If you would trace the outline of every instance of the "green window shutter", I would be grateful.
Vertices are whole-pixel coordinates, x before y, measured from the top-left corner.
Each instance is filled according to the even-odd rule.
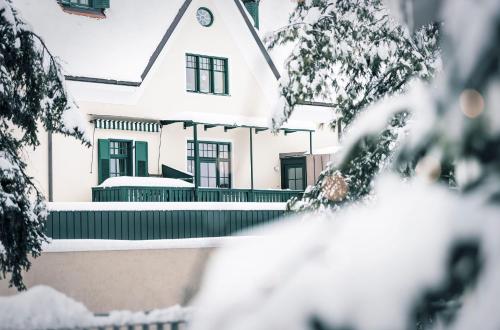
[[[100,184],[107,179],[110,175],[110,145],[109,140],[99,139],[98,142],[98,184]]]
[[[93,0],[92,5],[93,8],[98,9],[103,9],[110,8],[110,0]]]
[[[140,141],[136,141],[135,144],[135,175],[138,177],[147,177],[148,175],[148,143],[146,142]]]

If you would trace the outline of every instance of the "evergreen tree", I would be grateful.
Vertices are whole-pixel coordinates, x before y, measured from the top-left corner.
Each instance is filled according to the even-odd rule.
[[[22,271],[30,268],[29,256],[36,257],[40,255],[42,242],[46,239],[43,229],[47,214],[43,196],[35,186],[32,179],[26,172],[26,165],[21,156],[23,148],[36,148],[40,143],[38,136],[40,124],[46,131],[60,133],[73,136],[88,144],[80,124],[78,111],[68,97],[63,85],[64,80],[58,64],[41,39],[22,21],[9,0],[0,0],[0,279],[5,278],[10,273],[10,284],[20,290],[25,289],[22,278]]]
[[[307,0],[299,3],[290,18],[289,25],[277,32],[267,40],[270,48],[292,42],[296,46],[286,62],[286,73],[280,81],[282,100],[274,115],[273,124],[276,128],[286,121],[297,105],[306,100],[319,99],[331,102],[335,113],[348,130],[355,118],[371,104],[387,96],[402,93],[413,78],[427,80],[432,77],[439,63],[438,28],[436,24],[423,27],[411,35],[406,27],[393,20],[380,0]],[[340,163],[333,166],[321,175],[317,184],[306,192],[301,201],[292,200],[290,205],[294,210],[314,209],[324,206],[336,206],[361,199],[370,193],[374,176],[389,163],[398,137],[409,118],[407,111],[402,111],[390,118],[381,130],[359,142]],[[325,193],[325,187],[336,187],[337,193],[331,194]],[[338,122],[334,121],[330,126],[335,127]]]
[[[374,205],[360,205],[342,213],[305,214],[299,217],[308,221],[294,221],[270,228],[259,237],[268,237],[268,246],[259,241],[260,251],[253,242],[244,247],[237,246],[224,255],[224,250],[212,260],[213,271],[208,273],[197,311],[202,316],[199,329],[261,328],[312,329],[317,330],[350,329],[500,329],[500,317],[491,306],[496,306],[500,289],[500,227],[498,222],[500,211],[500,47],[500,2],[496,0],[475,1],[467,0],[444,0],[442,42],[444,70],[430,85],[410,84],[406,93],[377,105],[372,109],[381,114],[382,120],[408,110],[415,114],[410,130],[394,157],[393,168],[376,184],[380,192]],[[353,127],[356,135],[345,147],[354,150],[359,142],[372,138],[381,124],[375,121],[376,130],[369,125]],[[457,182],[457,190],[443,189],[436,180],[446,163],[452,164]],[[399,167],[414,163],[418,174],[405,184],[398,179]],[[213,302],[223,285],[229,298]],[[432,275],[419,278],[415,275],[431,270]],[[238,270],[224,278],[229,266]],[[440,255],[441,260],[433,266],[430,260]],[[411,286],[401,286],[402,279],[411,281]],[[474,28],[464,29],[464,25],[475,23]],[[192,329],[198,329],[195,315]]]

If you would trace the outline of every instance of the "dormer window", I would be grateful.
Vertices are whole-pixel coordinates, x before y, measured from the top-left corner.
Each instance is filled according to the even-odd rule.
[[[228,69],[228,60],[225,58],[221,58],[198,55],[188,54],[186,56],[186,90],[190,92],[194,92],[221,95],[229,95]]]
[[[105,18],[104,9],[110,8],[110,0],[58,0],[64,11],[73,14],[91,17],[98,18]]]

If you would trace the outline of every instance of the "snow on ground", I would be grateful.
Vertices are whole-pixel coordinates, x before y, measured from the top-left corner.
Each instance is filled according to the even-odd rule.
[[[170,322],[183,321],[188,320],[192,309],[176,306],[159,310],[154,310],[148,313],[123,311],[114,311],[105,316],[95,316],[82,304],[47,286],[37,286],[26,291],[10,297],[0,297],[0,329],[11,330],[52,329],[60,329],[94,327],[145,324],[161,322]]]
[[[498,329],[500,318],[492,306],[498,307],[500,260],[500,224],[498,220],[499,209],[487,208],[480,199],[471,198],[463,200],[444,188],[430,186],[420,180],[402,184],[399,178],[387,177],[381,180],[378,193],[379,200],[369,207],[348,209],[337,215],[309,216],[273,225],[257,233],[261,236],[258,245],[251,242],[238,242],[219,251],[210,262],[196,304],[196,311],[192,325],[192,330],[231,329],[309,329],[312,317],[320,318],[330,329],[345,328],[372,330],[406,329],[411,320],[409,314],[426,289],[437,288],[445,281],[447,264],[451,247],[460,242],[479,239],[486,263],[483,275],[486,280],[476,291],[470,291],[462,302],[464,312],[468,313],[463,322],[456,325],[456,329]]]
[[[240,241],[251,240],[255,241],[256,237],[246,236],[229,236],[227,237],[212,237],[162,240],[149,240],[137,241],[115,240],[50,240],[49,242],[43,243],[42,250],[45,253],[77,252],[100,251],[115,251],[138,250],[153,250],[176,249],[189,249],[212,248],[217,248]]]
[[[250,202],[246,203],[242,202],[52,202],[47,204],[48,211],[162,211],[185,210],[195,211],[200,210],[249,210],[275,210],[282,211],[286,210],[286,203],[264,203]]]
[[[118,177],[112,177],[107,179],[102,183],[98,186],[103,188],[116,187],[176,187],[188,187],[190,188],[195,186],[193,184],[179,179],[166,178],[154,177],[141,177],[122,176]]]
[[[11,330],[46,329],[75,328],[84,324],[91,324],[94,315],[82,304],[49,287],[43,286],[36,286],[25,292],[9,297],[0,297],[0,329]]]

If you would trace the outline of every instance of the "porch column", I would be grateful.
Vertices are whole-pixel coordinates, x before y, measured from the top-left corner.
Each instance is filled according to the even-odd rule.
[[[254,188],[254,180],[253,161],[253,135],[252,128],[249,128],[250,146],[250,165],[251,183],[251,190],[255,189]]]
[[[193,131],[194,151],[194,158],[195,178],[194,178],[196,198],[198,197],[198,190],[200,183],[200,169],[199,150],[198,135],[197,124],[193,124]]]
[[[310,153],[312,156],[313,152],[313,133],[311,130],[309,133],[309,141]]]

